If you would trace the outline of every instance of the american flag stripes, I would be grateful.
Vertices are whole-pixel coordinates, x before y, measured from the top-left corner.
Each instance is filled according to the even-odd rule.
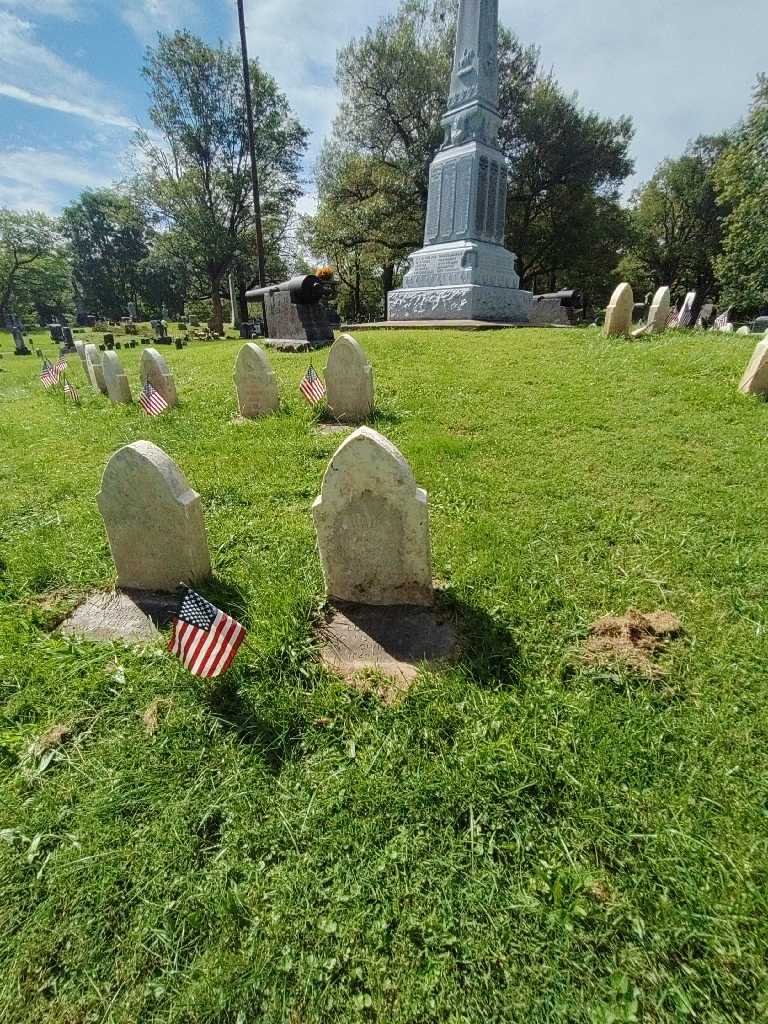
[[[160,393],[154,388],[149,380],[147,380],[139,396],[139,402],[144,412],[150,416],[156,416],[160,415],[168,409],[168,404]]]
[[[65,396],[71,400],[75,405],[80,405],[80,396],[75,386],[64,377],[64,383],[63,388]]]
[[[194,675],[200,678],[211,679],[219,677],[227,671],[247,634],[245,628],[237,621],[207,601],[191,589],[187,588],[179,609],[168,650],[179,658],[187,669]]]
[[[717,317],[713,325],[715,330],[721,331],[729,325],[731,310],[730,308]]]
[[[676,326],[680,328],[687,328],[691,326],[693,322],[693,308],[696,301],[696,292],[689,292],[686,297],[678,317]]]
[[[43,365],[40,375],[40,380],[44,388],[47,390],[54,388],[59,382],[59,375],[55,367],[51,364],[49,360],[45,359]]]
[[[319,376],[311,364],[300,385],[300,391],[311,405],[318,405],[326,396],[326,388]]]
[[[679,310],[675,306],[670,312],[669,316],[667,317],[666,326],[670,328],[677,326],[679,314]]]
[[[66,373],[68,369],[68,365],[66,361],[62,357],[53,367],[58,382]]]

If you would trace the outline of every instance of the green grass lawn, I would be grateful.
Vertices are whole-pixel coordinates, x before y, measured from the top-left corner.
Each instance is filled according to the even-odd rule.
[[[239,342],[162,349],[176,375],[181,406],[156,421],[90,393],[74,356],[84,407],[72,408],[39,387],[37,360],[12,358],[3,334],[0,389],[0,1014],[3,1024],[350,1022],[752,1022],[768,1017],[768,405],[735,391],[756,339],[679,334],[637,344],[605,341],[592,329],[465,334],[408,332],[360,334],[376,370],[379,412],[374,425],[401,449],[429,494],[435,575],[464,633],[463,657],[452,667],[424,673],[397,707],[350,689],[315,662],[312,633],[324,592],[309,509],[340,436],[319,436],[296,388],[309,358],[272,354],[286,405],[280,416],[237,426],[232,374]],[[95,500],[104,466],[116,448],[143,437],[168,451],[203,498],[216,581],[208,592],[249,626],[249,637],[229,675],[216,686],[194,680],[159,645],[145,653],[61,639],[52,629],[79,594],[113,583],[113,567]],[[592,621],[631,608],[675,611],[686,629],[662,657],[663,679],[583,666],[576,655]],[[62,747],[34,755],[33,742],[56,724],[71,730]],[[157,732],[148,732],[143,713],[159,699]],[[135,387],[140,352],[121,353]]]

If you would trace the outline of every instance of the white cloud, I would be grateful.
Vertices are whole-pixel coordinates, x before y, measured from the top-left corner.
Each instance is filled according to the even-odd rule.
[[[0,205],[18,210],[39,209],[52,215],[60,212],[62,206],[74,190],[104,187],[111,183],[113,174],[67,152],[36,150],[28,148],[11,151],[0,151]]]
[[[167,32],[195,25],[199,21],[200,11],[196,0],[127,0],[122,4],[121,17],[141,40],[149,40],[159,31]]]
[[[103,87],[91,75],[69,64],[52,51],[36,40],[33,25],[12,14],[0,11],[0,94],[19,101],[74,115],[115,127],[126,129],[134,128],[134,122],[123,116],[113,103],[105,96]],[[36,87],[33,91],[26,87],[31,80]]]
[[[85,118],[99,123],[132,130],[137,124],[129,119],[116,114],[110,114],[99,109],[86,106],[50,95],[43,95],[32,93],[25,89],[0,81],[0,95],[36,106]]]
[[[335,83],[336,53],[351,37],[362,34],[382,16],[393,11],[397,5],[396,0],[368,0],[364,3],[341,0],[334,4],[308,4],[303,0],[247,0],[246,9],[249,54],[274,76],[303,124],[312,131],[311,156],[317,155],[323,138],[329,131],[337,109],[338,93]],[[237,43],[238,27],[234,1],[232,7],[232,40]]]
[[[71,20],[77,19],[82,11],[77,0],[0,0],[0,7],[9,8],[13,10],[17,10],[26,15],[34,14]]]

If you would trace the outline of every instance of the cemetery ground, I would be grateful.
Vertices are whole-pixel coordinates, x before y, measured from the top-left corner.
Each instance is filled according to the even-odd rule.
[[[463,644],[455,664],[433,667],[396,701],[334,678],[314,658],[323,584],[309,509],[342,433],[320,434],[296,389],[310,357],[271,353],[285,409],[272,418],[237,424],[232,375],[239,342],[163,350],[176,377],[180,407],[154,420],[90,392],[76,356],[69,358],[84,401],[79,410],[39,387],[39,361],[6,356],[0,361],[1,521],[0,626],[0,1018],[6,1022],[344,1022],[755,1021],[768,1015],[768,644],[766,640],[768,404],[736,393],[756,338],[674,333],[638,343],[602,339],[596,330],[512,330],[496,333],[386,332],[358,334],[376,371],[378,413],[372,425],[398,446],[429,493],[433,556],[442,609],[459,623]],[[54,629],[81,594],[112,585],[113,568],[95,499],[106,462],[116,449],[142,437],[166,450],[202,497],[216,580],[204,593],[246,624],[250,634],[229,674],[215,685],[194,679],[158,644],[142,651],[63,639]],[[590,666],[579,656],[592,622],[629,609],[673,611],[684,627],[646,676],[616,664]],[[136,393],[140,349],[120,353]]]

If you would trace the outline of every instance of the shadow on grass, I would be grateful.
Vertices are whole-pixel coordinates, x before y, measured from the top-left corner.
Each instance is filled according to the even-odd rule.
[[[521,652],[508,623],[500,620],[484,610],[468,604],[450,591],[438,592],[437,610],[452,619],[458,635],[458,647],[454,664],[468,672],[479,685],[504,686],[519,685],[523,672]]]
[[[302,738],[297,730],[280,729],[257,714],[246,698],[239,692],[237,675],[219,679],[207,695],[207,702],[213,715],[217,718],[224,730],[236,736],[239,742],[258,751],[271,773],[278,776]]]

